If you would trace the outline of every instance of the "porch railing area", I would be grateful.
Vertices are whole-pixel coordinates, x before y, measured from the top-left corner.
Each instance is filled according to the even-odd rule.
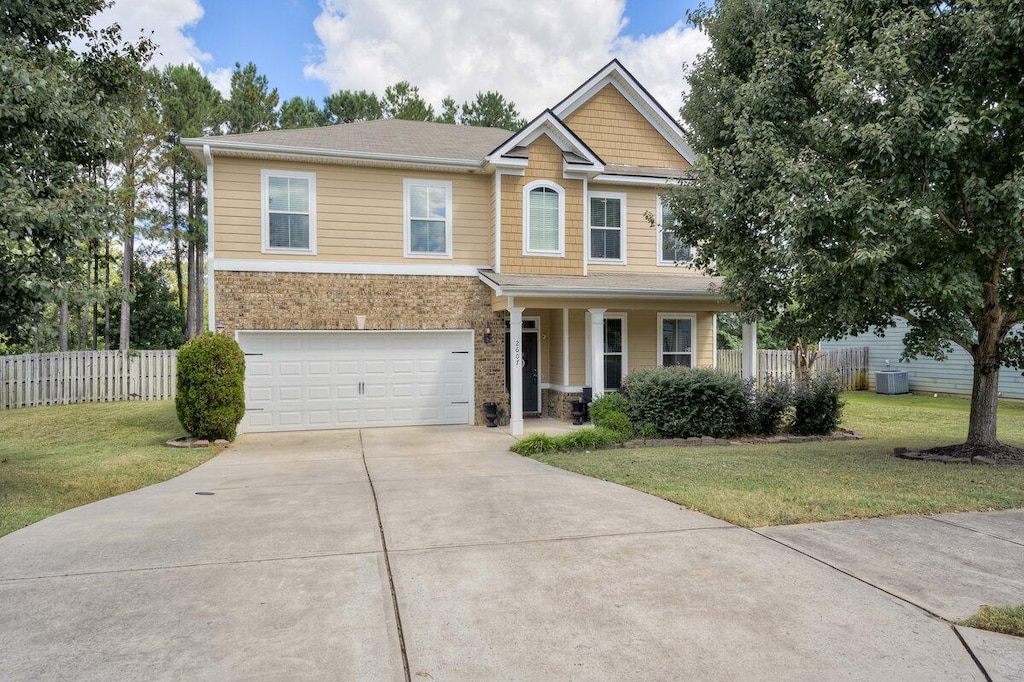
[[[838,374],[846,390],[858,390],[868,388],[868,347],[854,347],[823,350],[819,351],[812,367],[812,374],[831,372]],[[796,368],[793,350],[759,349],[757,353],[757,382],[759,386],[770,380],[793,380]],[[719,350],[717,359],[718,369],[741,375],[741,350]]]
[[[158,400],[175,398],[176,381],[176,350],[147,350],[143,351],[87,351],[0,356],[0,409],[11,409],[24,407],[132,400]]]

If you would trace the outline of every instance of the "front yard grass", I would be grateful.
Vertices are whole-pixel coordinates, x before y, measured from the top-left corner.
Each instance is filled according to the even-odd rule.
[[[57,406],[12,410],[0,413],[0,537],[61,511],[170,479],[211,458],[217,452],[212,448],[181,449],[166,447],[165,441],[185,433],[177,421],[173,400]]]
[[[742,526],[754,527],[890,515],[989,510],[1024,507],[1024,466],[987,466],[911,461],[891,457],[894,446],[918,449],[963,442],[967,431],[969,399],[923,395],[883,396],[865,392],[844,393],[846,404],[842,426],[863,433],[864,440],[739,446],[618,449],[538,455],[536,459],[563,468],[625,485]],[[1024,448],[1024,401],[1001,401],[999,408],[999,439],[1009,444]]]

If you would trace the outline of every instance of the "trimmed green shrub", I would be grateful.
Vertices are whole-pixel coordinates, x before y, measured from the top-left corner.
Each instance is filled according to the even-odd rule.
[[[188,433],[197,438],[234,440],[237,426],[245,412],[244,378],[245,368],[244,355],[237,342],[227,336],[207,333],[189,340],[182,346],[177,355],[177,385],[176,408],[179,420]]]
[[[619,393],[611,392],[596,398],[591,404],[589,408],[590,419],[594,426],[606,428],[621,433],[628,439],[632,434],[632,426],[627,413],[629,405],[625,396]]]
[[[791,383],[786,380],[771,380],[758,390],[751,381],[747,386],[749,398],[749,410],[747,429],[752,433],[768,436],[777,434],[781,431],[786,417],[793,403],[793,389]]]
[[[824,435],[834,432],[840,425],[842,408],[845,403],[841,400],[842,382],[836,374],[822,374],[811,378],[806,384],[796,388],[793,397],[794,413],[790,431],[796,435]]]
[[[632,371],[624,380],[624,389],[629,405],[628,415],[634,424],[653,424],[659,437],[678,438],[708,436],[724,439],[738,434],[745,427],[748,413],[747,401],[740,378],[717,370],[676,367],[649,367]]]

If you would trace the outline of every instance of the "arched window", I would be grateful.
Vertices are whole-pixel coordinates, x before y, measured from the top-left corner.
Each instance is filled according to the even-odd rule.
[[[524,254],[563,256],[564,248],[564,190],[556,184],[545,181],[538,181],[528,184],[524,189]]]

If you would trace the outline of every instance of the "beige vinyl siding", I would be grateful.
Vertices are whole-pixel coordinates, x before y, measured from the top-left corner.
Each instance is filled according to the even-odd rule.
[[[624,308],[608,308],[607,314],[625,314],[627,330],[627,370],[632,371],[640,368],[658,365],[658,341],[661,331],[658,321],[658,314],[677,312],[695,315],[696,333],[696,367],[712,367],[714,358],[713,337],[713,311],[680,310],[663,304],[648,309]],[[549,372],[544,380],[556,385],[585,386],[586,347],[586,310],[577,308],[569,310],[569,348],[570,370],[568,383],[562,381],[561,328],[561,309],[550,309],[548,317],[548,326],[541,331],[548,337],[546,344],[542,341],[542,353],[546,353],[546,361],[542,356],[542,364]]]
[[[474,265],[486,265],[493,262],[493,176],[481,174],[462,174],[331,165],[305,164],[216,157],[214,169],[214,198],[215,252],[218,259],[314,260],[353,263],[420,263]],[[261,252],[261,169],[306,171],[316,173],[317,256]],[[452,181],[453,225],[453,259],[403,258],[403,217],[404,205],[403,182],[405,178]]]
[[[523,176],[502,176],[502,226],[501,269],[505,273],[551,275],[582,275],[583,241],[583,200],[582,181],[563,179],[563,164],[561,151],[545,134],[529,146],[529,164]],[[523,254],[523,187],[536,180],[547,180],[564,188],[565,230],[564,257],[550,256],[531,256]]]
[[[565,119],[565,123],[606,163],[688,169],[690,165],[613,85],[609,84]]]
[[[591,183],[588,188],[588,192],[614,192],[626,194],[626,265],[616,265],[595,263],[591,262],[588,266],[588,272],[597,273],[620,272],[674,274],[681,276],[700,276],[701,272],[690,267],[669,265],[665,266],[658,265],[658,260],[660,247],[659,230],[647,221],[645,214],[650,213],[656,220],[659,189],[646,187],[626,187],[619,185],[597,184]]]

